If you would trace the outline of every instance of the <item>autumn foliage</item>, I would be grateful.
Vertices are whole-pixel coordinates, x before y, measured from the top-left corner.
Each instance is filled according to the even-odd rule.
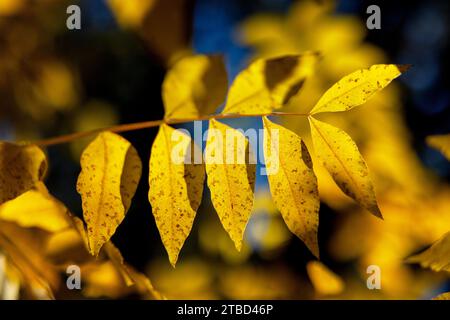
[[[275,248],[292,236],[285,229],[300,240],[313,256],[305,268],[316,297],[337,296],[352,298],[362,290],[355,277],[340,277],[320,261],[321,251],[329,251],[340,261],[356,260],[359,270],[380,260],[386,286],[383,298],[405,296],[415,276],[404,265],[416,264],[440,273],[450,272],[449,189],[427,176],[417,163],[413,157],[397,113],[398,89],[392,82],[408,70],[410,66],[379,62],[378,51],[371,47],[359,47],[361,39],[347,39],[355,49],[348,58],[345,46],[325,39],[337,27],[345,29],[354,27],[355,21],[332,17],[325,8],[303,1],[291,10],[289,23],[283,24],[275,17],[255,16],[242,26],[243,41],[257,48],[257,56],[229,83],[223,56],[192,53],[173,49],[182,46],[175,39],[172,47],[154,45],[168,66],[161,88],[164,115],[162,119],[135,123],[88,127],[74,133],[36,141],[0,142],[0,256],[7,280],[18,284],[31,298],[53,298],[62,285],[60,274],[70,264],[81,265],[86,296],[118,298],[132,293],[150,299],[186,297],[173,289],[177,280],[209,274],[208,267],[183,256],[183,246],[188,243],[201,204],[209,201],[223,228],[200,226],[200,245],[231,260],[245,259],[250,250],[245,238],[249,222],[261,207],[270,212],[270,221],[277,226],[264,235],[264,247]],[[154,271],[165,281],[154,287],[148,276],[127,263],[111,239],[126,218],[141,179],[148,181],[148,219],[154,219],[161,241],[167,253],[168,263],[180,273],[177,279]],[[87,141],[80,150],[80,170],[75,188],[80,197],[82,219],[48,191],[45,182],[47,169],[52,167],[52,158],[46,154],[46,149],[58,144],[74,144]],[[237,270],[247,278],[248,284],[230,270],[224,272],[223,289],[232,298],[264,298],[264,283],[269,283],[277,297],[289,297],[289,277],[272,280],[269,274],[244,266]],[[321,202],[340,213],[348,213],[336,229],[332,243],[327,247],[318,241]],[[108,1],[120,24],[143,35],[146,21],[138,12],[124,10],[120,1]],[[151,158],[141,159],[136,148],[120,133],[157,127],[156,139],[147,142]],[[262,127],[262,144],[256,146],[238,127],[241,119],[251,119]],[[255,188],[260,163],[251,162],[252,152],[262,147],[268,190],[265,194]],[[196,121],[208,122],[204,149],[181,126]],[[450,160],[450,135],[429,136],[427,142]],[[291,31],[306,28],[318,30],[313,37],[304,33],[302,41],[293,41]],[[428,278],[421,279],[410,292],[421,292]],[[67,70],[54,62],[50,65],[65,74]],[[152,12],[151,4],[145,2],[143,12]],[[200,277],[198,291],[208,288]],[[302,17],[300,26],[291,21],[298,15]],[[266,38],[260,36],[259,28],[267,28]],[[434,212],[428,216],[425,208],[433,206]],[[186,296],[199,296],[186,289]],[[245,161],[228,162],[229,157]],[[350,61],[339,64],[335,63],[338,59]],[[437,298],[448,299],[448,292]],[[330,63],[330,51],[336,54]],[[183,161],[174,161],[174,154]]]

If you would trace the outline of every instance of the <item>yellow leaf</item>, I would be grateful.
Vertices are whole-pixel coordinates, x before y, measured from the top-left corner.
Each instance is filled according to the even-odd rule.
[[[308,275],[317,293],[321,295],[336,295],[342,292],[345,286],[343,280],[339,276],[334,273],[322,263],[318,261],[309,261],[306,267]]]
[[[208,186],[211,192],[211,201],[218,214],[223,226],[233,241],[238,251],[241,250],[244,232],[252,210],[256,166],[250,163],[249,143],[242,133],[213,119],[214,120],[210,120],[205,152],[205,160]]]
[[[150,187],[149,194],[149,199],[160,235],[169,257],[170,263],[175,266],[180,251],[191,230],[196,213],[201,201],[205,175],[203,165],[192,163],[192,150],[195,146],[189,136],[163,123],[160,128],[152,147],[149,166],[150,166],[149,183]]]
[[[227,90],[227,76],[222,56],[216,55],[196,55],[183,58],[176,63],[168,72],[164,80],[162,88],[162,92],[165,110],[165,118],[193,118],[214,113],[217,108],[224,102]]]
[[[436,242],[429,248],[421,253],[410,257],[405,262],[412,263],[419,263],[424,268],[429,268],[437,272],[441,271],[445,271],[450,272],[450,232],[448,232],[440,239]]]
[[[77,190],[82,199],[83,215],[87,225],[90,253],[97,256],[104,243],[108,241],[124,218],[137,187],[141,175],[142,165],[136,150],[129,142],[120,136],[110,132],[103,132],[84,150],[80,161],[82,169],[77,182]]]
[[[263,118],[264,130],[264,154],[266,161],[266,169],[268,173],[269,186],[275,203],[290,231],[299,237],[317,258],[319,253],[317,234],[319,220],[318,215],[320,205],[320,201],[318,192],[317,179],[314,173],[310,156],[305,144],[300,137],[291,131],[283,127],[272,122],[265,117]]]
[[[433,298],[432,300],[450,300],[450,292],[445,292],[447,293],[443,293]]]
[[[34,145],[23,145],[25,146],[4,142],[0,142],[0,204],[6,201],[11,200],[34,187],[37,182],[43,179],[47,169],[47,161],[45,155],[41,149]]]
[[[447,135],[438,135],[428,136],[426,139],[427,143],[434,148],[438,150],[450,161],[450,134],[445,134]]]
[[[226,104],[223,113],[258,114],[265,114],[280,108],[288,102],[290,98],[296,94],[300,89],[307,77],[311,75],[314,65],[318,58],[318,53],[306,53],[302,55],[287,55],[269,59],[260,59],[251,64],[248,68],[242,71],[236,78],[230,88]]]
[[[8,201],[0,206],[0,219],[7,221],[14,222],[21,226],[26,228],[31,227],[37,227],[52,232],[57,232],[67,228],[70,226],[66,216],[67,210],[64,205],[50,195],[45,187],[43,183],[39,183],[37,189],[33,189],[24,193],[12,200]]]
[[[125,295],[132,293],[132,289],[124,284],[122,276],[111,261],[104,261],[100,262],[90,263],[81,266],[81,273],[83,276],[83,295],[92,298],[96,298],[107,297],[116,299]]]
[[[362,69],[354,72],[341,79],[328,90],[323,95],[309,114],[325,112],[337,112],[349,110],[364,103],[368,100],[376,93],[388,85],[391,81],[399,76],[410,67],[407,65],[374,65],[368,69]]]
[[[370,178],[368,169],[356,145],[349,135],[342,130],[313,118],[309,117],[312,138],[316,155],[323,164],[341,190],[347,195],[352,198],[362,206],[376,216],[382,218],[382,216],[377,203],[373,185]]]

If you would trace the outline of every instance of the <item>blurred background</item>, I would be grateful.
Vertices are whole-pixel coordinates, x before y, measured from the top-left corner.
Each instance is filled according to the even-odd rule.
[[[293,299],[333,298],[354,299],[425,299],[450,290],[449,274],[433,272],[404,262],[405,258],[423,249],[450,230],[450,163],[439,153],[425,144],[425,136],[450,132],[449,53],[449,1],[428,1],[226,0],[40,0],[0,0],[0,139],[9,141],[34,140],[123,123],[163,119],[161,85],[167,69],[183,56],[194,53],[222,53],[225,57],[229,83],[252,59],[316,50],[324,55],[315,74],[285,108],[289,111],[308,111],[328,88],[342,77],[358,69],[381,63],[412,64],[412,68],[366,104],[345,114],[326,115],[321,117],[349,133],[357,143],[373,175],[379,203],[386,221],[379,221],[357,206],[339,190],[323,168],[315,161],[322,201],[320,213],[319,238],[322,265],[312,262],[314,258],[299,239],[289,233],[272,202],[265,177],[258,177],[255,195],[255,208],[247,228],[243,251],[238,253],[220,224],[206,190],[191,233],[182,250],[176,269],[171,267],[160,239],[148,201],[148,166],[144,165],[143,176],[129,213],[112,238],[128,263],[151,279],[155,288],[168,298]],[[81,217],[81,200],[75,189],[80,154],[91,138],[86,138],[67,144],[49,147],[46,151],[51,162],[46,183],[51,193],[67,205],[73,213]],[[104,281],[89,277],[83,297],[132,298],[137,296],[124,289],[117,276],[104,272]],[[156,128],[122,134],[136,147],[144,164],[148,163],[151,144],[157,132]],[[381,9],[381,30],[366,29],[366,7],[377,3]],[[82,30],[68,30],[66,9],[72,3],[81,7]],[[366,268],[370,265],[381,266],[382,290],[368,290]],[[301,135],[309,143],[307,121],[283,117],[283,124]],[[243,119],[227,122],[236,128],[261,127],[259,120]]]

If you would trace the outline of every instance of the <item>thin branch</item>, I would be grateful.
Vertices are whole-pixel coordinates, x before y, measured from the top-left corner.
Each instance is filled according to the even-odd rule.
[[[97,134],[104,131],[108,131],[117,133],[137,130],[155,127],[165,124],[178,124],[196,121],[202,121],[214,119],[233,119],[247,117],[279,116],[309,116],[309,113],[281,112],[271,112],[273,113],[255,114],[239,114],[235,113],[231,114],[217,114],[202,116],[195,118],[188,118],[166,119],[125,124],[118,125],[104,128],[100,128],[92,130],[73,133],[69,134],[33,142],[33,144],[43,147],[51,146],[70,142],[78,139]]]

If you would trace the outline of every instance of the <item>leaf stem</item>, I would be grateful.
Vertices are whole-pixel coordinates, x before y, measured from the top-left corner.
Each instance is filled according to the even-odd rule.
[[[228,114],[217,114],[202,116],[195,118],[185,118],[167,119],[148,121],[125,124],[102,128],[68,134],[42,140],[36,141],[32,143],[41,147],[46,147],[70,142],[78,139],[97,134],[104,131],[108,131],[118,133],[144,129],[155,127],[165,124],[178,124],[196,121],[204,121],[214,119],[218,120],[221,119],[234,119],[246,117],[282,116],[309,116],[309,113],[283,112],[270,112],[272,113],[252,114],[240,114],[236,113]]]

